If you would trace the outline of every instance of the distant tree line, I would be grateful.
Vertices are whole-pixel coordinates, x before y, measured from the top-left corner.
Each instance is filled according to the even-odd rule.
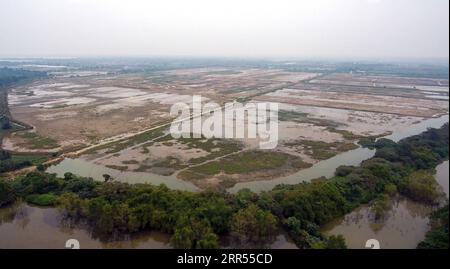
[[[15,160],[12,158],[10,153],[4,150],[0,149],[0,174],[3,173],[17,170],[32,165],[32,162],[28,160]]]
[[[413,173],[428,173],[439,163],[448,158],[449,128],[447,123],[441,129],[431,129],[419,135],[405,139],[397,143],[383,139],[377,142],[375,157],[364,162],[359,166],[342,166],[336,170],[336,176],[330,179],[320,178],[308,183],[302,183],[295,185],[281,185],[270,191],[257,194],[245,189],[235,194],[210,190],[197,193],[183,191],[171,190],[164,186],[155,186],[147,184],[130,184],[113,181],[100,182],[66,173],[63,179],[40,171],[21,176],[11,182],[0,182],[0,206],[10,203],[16,198],[22,198],[32,203],[43,205],[56,205],[68,219],[87,222],[95,235],[112,238],[116,235],[147,230],[157,230],[172,234],[171,241],[175,248],[219,248],[219,236],[230,236],[236,244],[265,246],[272,242],[280,227],[286,230],[299,248],[346,248],[345,242],[342,236],[325,236],[319,231],[319,227],[351,211],[362,204],[373,201],[387,194],[398,191],[410,198],[428,203],[434,203],[437,196],[422,179],[417,180]],[[424,246],[442,247],[442,244],[432,244],[427,241]],[[447,240],[448,238],[448,213],[447,215]]]
[[[36,71],[31,71],[22,69],[12,68],[2,67],[4,68],[0,68],[0,88],[5,88],[21,81],[28,80],[36,78],[46,77],[48,73],[44,72]]]
[[[48,75],[44,72],[30,71],[21,69],[9,68],[4,67],[0,69],[0,129],[6,130],[12,128],[11,120],[11,116],[8,107],[8,98],[7,87],[11,86],[18,83],[41,77],[47,76]]]

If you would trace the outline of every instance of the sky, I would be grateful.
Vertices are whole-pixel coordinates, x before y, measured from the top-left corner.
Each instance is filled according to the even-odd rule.
[[[386,59],[391,58],[414,59],[449,58],[449,0],[157,0],[0,0],[0,57],[66,57],[89,56],[168,56],[296,58],[369,58]]]

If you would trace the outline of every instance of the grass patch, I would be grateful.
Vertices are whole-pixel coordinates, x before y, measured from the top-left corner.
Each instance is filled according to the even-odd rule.
[[[175,157],[169,156],[165,158],[157,161],[152,164],[152,167],[167,168],[172,168],[176,170],[178,170],[186,167],[181,160]]]
[[[112,169],[122,171],[124,171],[128,170],[128,166],[111,165],[106,165],[106,167]]]
[[[328,127],[327,130],[331,132],[337,133],[342,135],[344,139],[351,140],[359,139],[363,138],[363,136],[357,135],[349,131],[345,130],[341,130],[337,129],[334,127]]]
[[[23,133],[19,133],[16,135],[20,138],[25,140],[25,142],[24,143],[20,143],[19,146],[28,147],[32,149],[52,149],[57,148],[59,147],[58,143],[54,139],[47,137],[43,137],[37,134],[38,133],[29,132],[25,132]]]
[[[43,163],[48,160],[50,156],[48,155],[28,155],[16,154],[12,154],[11,159],[12,161],[17,162],[23,162],[27,161],[33,164],[34,165],[38,165]]]
[[[358,148],[357,144],[346,142],[338,142],[328,143],[321,141],[303,140],[293,142],[289,142],[285,143],[285,146],[292,147],[299,146],[303,146],[308,152],[311,157],[317,160],[325,160],[335,156],[337,154]]]
[[[126,160],[128,161],[123,161],[122,164],[138,164],[140,163],[136,160]]]
[[[0,160],[0,174],[5,172],[9,172],[17,170],[34,165],[40,165],[46,161],[50,158],[50,155],[28,154],[17,154],[7,153],[7,156],[3,156]]]
[[[199,164],[210,160],[219,157],[240,151],[243,147],[242,143],[236,141],[223,139],[216,139],[194,138],[180,138],[179,142],[188,146],[188,148],[192,149],[194,148],[203,150],[209,153],[208,155],[203,157],[193,158],[189,160],[189,164]]]
[[[288,154],[279,152],[253,151],[245,151],[219,160],[206,163],[198,166],[192,167],[184,171],[180,172],[179,176],[184,179],[199,179],[218,174],[222,172],[226,174],[246,174],[259,171],[278,169],[288,166],[299,168],[300,167],[308,167],[310,165],[303,162],[298,158]]]

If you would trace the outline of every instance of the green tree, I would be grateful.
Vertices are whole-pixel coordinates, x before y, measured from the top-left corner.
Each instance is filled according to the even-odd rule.
[[[329,237],[327,241],[327,249],[347,249],[347,245],[346,245],[344,237],[341,235],[339,235],[335,236],[333,235]]]
[[[246,208],[240,210],[232,216],[231,232],[234,238],[243,243],[249,242],[254,243],[264,243],[271,242],[275,235],[277,227],[277,222],[275,216],[268,211],[260,209],[257,205],[251,204]]]
[[[214,249],[219,248],[218,239],[217,235],[213,231],[207,220],[201,220],[192,216],[182,216],[178,223],[177,227],[171,239],[172,244],[177,248],[184,249],[203,249],[201,248]]]
[[[7,205],[15,201],[16,197],[15,196],[14,191],[12,187],[7,181],[0,179],[0,207]]]
[[[442,196],[442,194],[439,190],[439,186],[434,177],[434,176],[427,171],[415,171],[409,175],[403,183],[400,190],[405,195],[409,198],[416,201],[428,203],[432,204],[437,203],[438,198]]]
[[[57,208],[67,216],[73,218],[77,219],[81,217],[86,216],[85,212],[86,202],[82,199],[76,194],[72,193],[64,193],[56,200]]]
[[[432,214],[430,219],[431,225],[431,229],[426,235],[425,239],[418,246],[419,249],[449,249],[449,208],[448,203],[446,206],[436,211]]]

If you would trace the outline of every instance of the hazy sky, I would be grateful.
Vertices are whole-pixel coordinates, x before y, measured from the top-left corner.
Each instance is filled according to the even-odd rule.
[[[92,56],[96,55],[141,56],[217,56],[240,57],[281,57],[310,58],[318,57],[387,58],[434,58],[449,57],[449,0],[274,0],[270,1],[258,0],[56,0],[0,0],[0,57],[59,56]]]

